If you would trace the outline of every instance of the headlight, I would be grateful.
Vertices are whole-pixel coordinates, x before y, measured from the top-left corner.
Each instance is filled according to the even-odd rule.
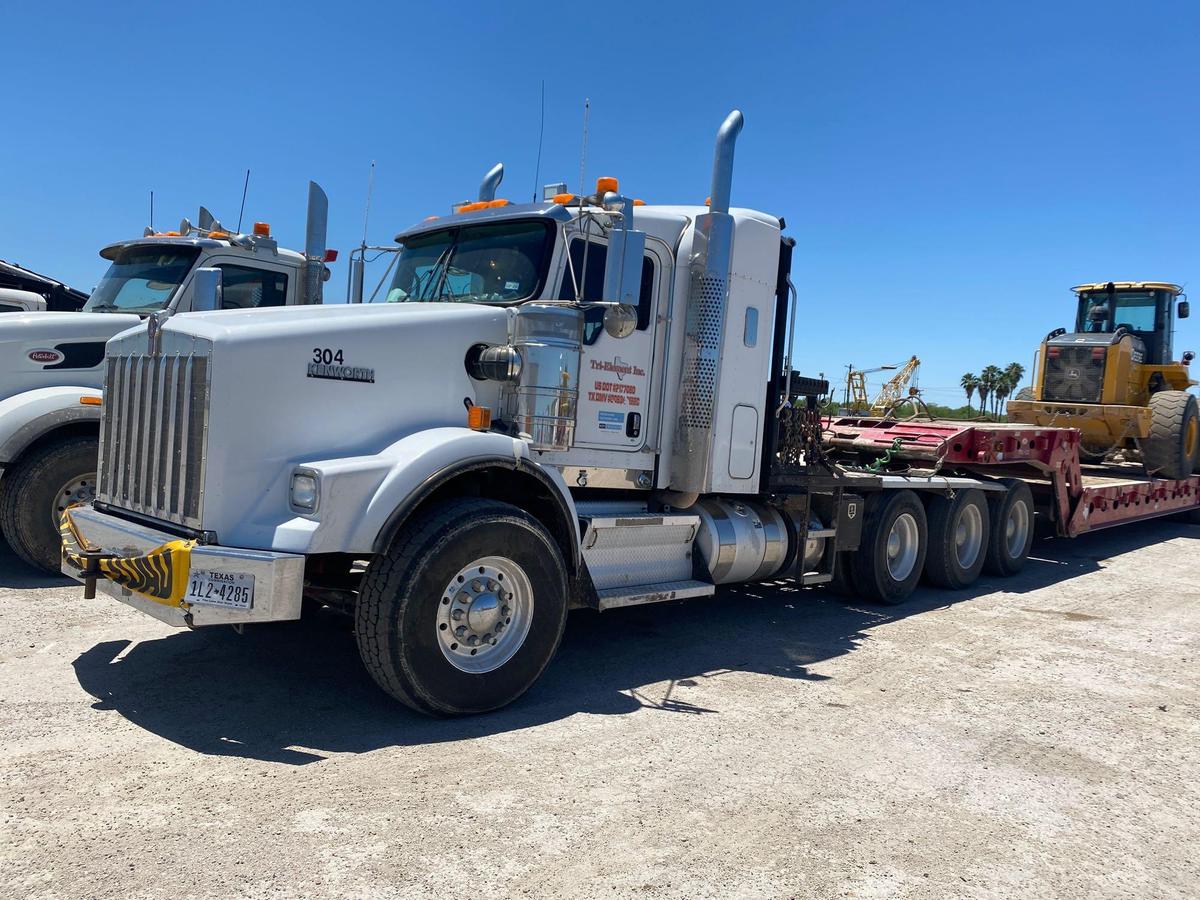
[[[316,472],[304,470],[298,470],[293,473],[290,488],[290,502],[293,508],[306,512],[313,512],[317,509],[319,497],[319,481]]]

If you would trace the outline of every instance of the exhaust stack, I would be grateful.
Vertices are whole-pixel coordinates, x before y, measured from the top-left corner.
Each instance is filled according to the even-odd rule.
[[[309,185],[308,206],[304,252],[306,260],[304,275],[304,296],[302,302],[306,304],[320,303],[322,296],[322,286],[325,276],[326,236],[327,232],[328,202],[326,194],[320,186],[310,181]]]
[[[726,118],[719,129],[716,141],[709,211],[696,218],[689,264],[689,283],[684,320],[684,344],[679,390],[679,408],[671,460],[669,488],[674,491],[708,493],[712,490],[713,472],[714,416],[717,406],[720,383],[721,348],[725,329],[733,239],[733,219],[729,214],[735,142],[744,124],[743,114],[735,109]]]
[[[495,200],[496,190],[502,181],[504,174],[504,167],[502,163],[498,163],[491,168],[485,176],[479,189],[478,200],[489,202]]]
[[[744,124],[744,115],[738,110],[734,110],[726,118],[719,129],[716,142],[710,198],[711,203],[710,208],[713,213],[728,213],[732,181],[735,144]]]

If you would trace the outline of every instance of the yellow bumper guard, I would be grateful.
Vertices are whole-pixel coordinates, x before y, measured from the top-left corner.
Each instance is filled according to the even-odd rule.
[[[95,578],[105,578],[155,602],[170,607],[188,609],[192,605],[183,601],[189,577],[191,549],[196,542],[183,539],[169,541],[139,556],[121,557],[93,545],[77,529],[68,507],[62,514],[60,524],[63,561],[78,570],[85,581],[87,599],[95,596]]]

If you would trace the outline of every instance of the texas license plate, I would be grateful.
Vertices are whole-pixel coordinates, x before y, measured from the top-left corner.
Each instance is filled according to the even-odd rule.
[[[183,600],[190,603],[237,609],[249,609],[253,606],[254,586],[254,576],[246,573],[233,573],[194,569],[190,572],[187,591]]]

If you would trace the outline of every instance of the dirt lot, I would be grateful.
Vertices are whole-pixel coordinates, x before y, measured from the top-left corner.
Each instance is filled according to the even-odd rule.
[[[827,897],[1195,897],[1200,895],[1200,665],[1200,527],[1158,522],[1073,541],[1039,541],[1026,574],[957,594],[925,590],[899,610],[862,607],[785,585],[730,591],[710,601],[573,616],[561,654],[536,688],[513,709],[469,720],[430,722],[385,699],[363,673],[346,623],[336,617],[251,631],[177,632],[103,598],[87,601],[66,581],[35,577],[3,550],[0,564],[0,894],[12,897],[367,897],[456,896]]]

